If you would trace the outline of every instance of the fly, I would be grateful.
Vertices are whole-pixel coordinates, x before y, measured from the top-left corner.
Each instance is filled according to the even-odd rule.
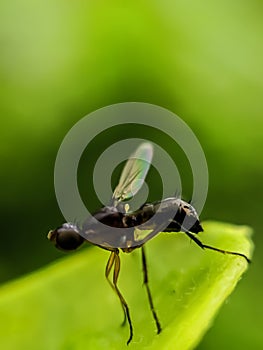
[[[149,143],[145,142],[140,145],[127,161],[122,172],[119,182],[114,192],[109,205],[102,208],[95,212],[92,217],[87,219],[81,227],[72,223],[65,223],[60,227],[48,233],[48,239],[53,242],[57,248],[67,251],[74,250],[86,241],[109,251],[110,255],[106,266],[105,273],[106,278],[118,297],[124,312],[124,323],[128,320],[129,330],[129,337],[127,341],[127,346],[133,338],[133,326],[128,305],[117,285],[120,268],[120,260],[119,253],[120,249],[124,252],[129,253],[141,247],[143,272],[143,278],[151,311],[156,326],[157,334],[161,332],[162,328],[156,311],[154,305],[149,283],[146,258],[144,244],[160,232],[177,232],[182,231],[202,249],[210,249],[225,254],[235,255],[245,258],[248,263],[250,262],[247,256],[239,252],[228,251],[204,244],[197,238],[197,234],[203,230],[197,212],[193,206],[177,197],[172,197],[152,203],[143,204],[137,211],[129,212],[129,205],[124,202],[133,197],[141,188],[150,166],[153,154],[153,146]],[[109,275],[113,269],[113,276],[111,282]]]

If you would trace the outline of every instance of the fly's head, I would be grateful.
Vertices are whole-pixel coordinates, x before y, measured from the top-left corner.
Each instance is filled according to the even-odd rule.
[[[57,248],[64,251],[71,251],[76,249],[84,242],[84,238],[79,234],[79,230],[77,226],[75,224],[69,223],[64,223],[61,227],[54,229],[56,230],[52,230],[48,233],[47,237],[50,241],[54,243]]]

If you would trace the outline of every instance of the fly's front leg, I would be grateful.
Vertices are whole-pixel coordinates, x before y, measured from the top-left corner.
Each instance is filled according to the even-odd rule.
[[[146,259],[145,251],[143,246],[141,247],[142,255],[142,260],[144,279],[144,283],[146,287],[148,299],[150,306],[151,311],[156,324],[157,332],[158,335],[161,331],[162,330],[161,327],[157,314],[154,307],[152,297],[149,286],[148,279],[148,275]]]

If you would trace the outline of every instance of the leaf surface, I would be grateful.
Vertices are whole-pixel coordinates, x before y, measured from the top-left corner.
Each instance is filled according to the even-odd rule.
[[[130,254],[121,254],[121,270],[119,280],[119,287],[129,305],[134,328],[134,337],[128,348],[126,344],[128,337],[128,326],[120,327],[123,316],[119,301],[105,279],[104,272],[109,253],[96,247],[85,249],[20,279],[4,285],[0,290],[0,315],[2,321],[0,331],[0,348],[7,350],[46,350],[121,349],[170,349],[177,350],[194,349],[212,323],[220,307],[233,290],[248,266],[247,262],[241,257],[226,255],[211,251],[202,250],[182,233],[166,234],[162,233],[146,244],[146,249],[150,286],[155,306],[163,329],[161,335],[156,335],[155,325],[147,301],[145,288],[142,283],[142,268],[139,248]],[[213,222],[203,222],[205,231],[198,237],[205,243],[220,248],[241,252],[251,257],[253,246],[251,239],[251,231],[250,227]]]

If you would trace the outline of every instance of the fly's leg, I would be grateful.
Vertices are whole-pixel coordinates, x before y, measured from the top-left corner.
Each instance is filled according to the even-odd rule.
[[[116,290],[114,284],[110,281],[109,276],[110,273],[113,266],[115,262],[116,253],[113,250],[110,255],[109,259],[106,266],[105,272],[105,276],[108,282],[114,291],[116,292]],[[126,315],[126,311],[121,300],[121,305],[124,313],[124,317],[123,321],[121,325],[124,326],[126,323],[126,319],[127,319]]]
[[[150,306],[151,311],[156,324],[157,330],[157,334],[158,334],[162,331],[161,326],[158,317],[153,304],[152,296],[150,291],[148,279],[148,275],[146,259],[145,251],[143,245],[141,249],[142,253],[142,261],[143,269],[144,281],[143,281],[146,287],[148,299]]]
[[[113,275],[113,284],[121,302],[125,311],[127,318],[129,326],[130,334],[128,339],[127,344],[128,345],[132,339],[133,335],[133,330],[132,323],[129,310],[128,305],[117,286],[117,282],[119,274],[120,268],[120,261],[119,252],[117,248],[115,252],[114,250],[115,255],[115,259]]]
[[[242,257],[249,263],[252,261],[244,254],[236,252],[230,251],[225,250],[221,249],[211,246],[203,244],[195,235],[186,230],[184,231],[183,232],[194,241],[197,245],[203,249],[207,249],[219,252],[225,254],[235,255],[238,256]]]
[[[133,329],[129,310],[128,305],[117,286],[117,284],[120,268],[120,262],[119,251],[120,250],[116,249],[111,251],[111,254],[107,263],[106,268],[105,275],[107,279],[111,286],[117,294],[121,303],[124,313],[124,320],[123,324],[128,320],[129,327],[130,333],[127,343],[127,345],[129,344],[132,339],[133,335]],[[113,266],[114,266],[113,275],[113,281],[112,283],[109,279],[109,275]]]

